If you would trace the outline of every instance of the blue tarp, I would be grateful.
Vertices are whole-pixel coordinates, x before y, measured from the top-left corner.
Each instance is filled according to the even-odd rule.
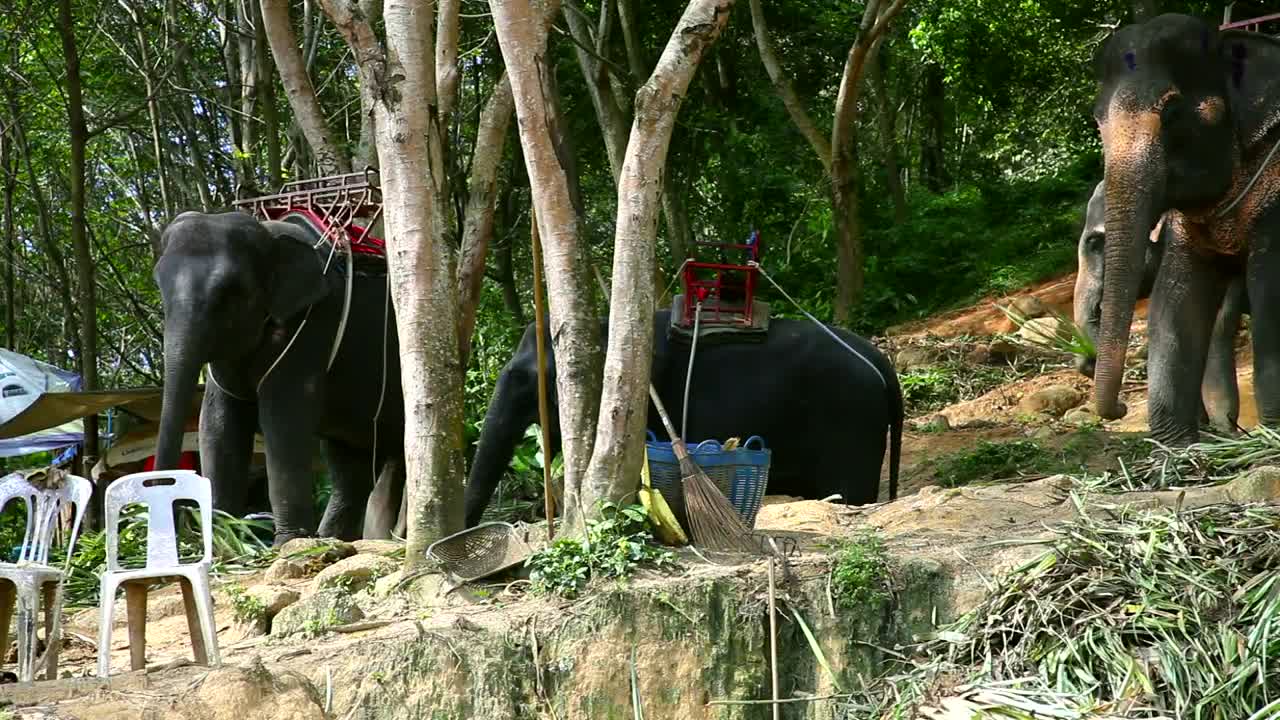
[[[78,392],[83,384],[79,375],[0,347],[0,426],[22,413],[47,393]],[[80,444],[83,440],[83,420],[75,419],[13,438],[0,439],[0,457],[16,456],[66,448]],[[74,452],[74,446],[67,451]]]

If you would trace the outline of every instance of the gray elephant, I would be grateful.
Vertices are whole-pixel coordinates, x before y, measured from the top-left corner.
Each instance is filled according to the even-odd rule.
[[[819,499],[839,493],[847,504],[865,504],[877,501],[887,439],[889,464],[889,500],[896,500],[904,409],[901,388],[893,365],[872,343],[850,332],[827,327],[841,338],[839,343],[811,321],[771,318],[766,336],[744,340],[700,339],[695,358],[684,437],[690,446],[701,440],[759,435],[772,450],[768,493]],[[537,371],[535,327],[531,322],[513,356],[500,375],[484,421],[465,494],[467,527],[477,524],[526,429],[537,420]],[[654,313],[654,344],[651,371],[652,385],[679,429],[690,357],[689,341],[668,336],[672,311]],[[548,383],[551,390],[551,446],[554,454],[560,447],[556,405],[554,352],[549,329],[546,333]],[[654,404],[649,402],[647,429],[666,437]],[[607,334],[607,323],[601,322],[601,333]],[[854,355],[840,341],[858,351]]]
[[[1250,312],[1243,277],[1230,279],[1213,329],[1201,389],[1202,404],[1201,422],[1219,430],[1238,430],[1239,398],[1235,360],[1235,338],[1239,330],[1242,315]],[[1078,266],[1074,297],[1074,321],[1094,343],[1098,342],[1105,272],[1104,255],[1106,243],[1105,218],[1105,180],[1097,183],[1087,204],[1084,224],[1078,240]],[[1164,221],[1149,235],[1138,298],[1149,298],[1167,248],[1171,241],[1171,232]],[[1093,377],[1096,358],[1076,355],[1076,367],[1084,375]]]
[[[1254,379],[1261,423],[1272,425],[1280,419],[1280,314],[1280,265],[1280,41],[1257,33],[1219,30],[1214,24],[1186,15],[1164,14],[1143,23],[1120,27],[1099,49],[1093,61],[1099,89],[1094,108],[1105,155],[1105,226],[1104,275],[1094,396],[1097,415],[1108,420],[1124,416],[1126,411],[1119,398],[1132,317],[1143,279],[1149,235],[1162,215],[1169,234],[1164,258],[1153,284],[1149,321],[1149,425],[1155,439],[1178,446],[1199,440],[1200,386],[1218,310],[1231,282],[1243,278],[1253,315]]]
[[[311,460],[320,440],[333,482],[332,494],[317,534],[351,540],[361,536],[367,499],[382,466],[402,468],[403,410],[397,332],[389,301],[385,267],[349,268],[341,255],[330,258],[329,248],[310,225],[297,217],[261,222],[248,214],[235,211],[212,214],[184,211],[161,233],[162,253],[152,273],[163,297],[165,373],[164,394],[155,467],[173,468],[178,457],[185,413],[202,367],[209,365],[199,425],[202,472],[212,480],[215,506],[235,515],[243,509],[253,433],[260,430],[265,439],[270,501],[275,523],[275,544],[315,534]],[[338,344],[348,273],[353,271],[349,316]],[[391,508],[401,505],[394,493],[385,500]]]

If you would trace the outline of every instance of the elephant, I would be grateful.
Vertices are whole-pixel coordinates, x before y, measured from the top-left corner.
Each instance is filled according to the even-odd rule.
[[[379,468],[396,466],[402,455],[404,419],[398,341],[384,267],[369,272],[329,253],[330,247],[309,223],[297,216],[261,221],[239,210],[209,214],[189,211],[179,214],[161,233],[161,254],[153,270],[164,308],[164,388],[156,457],[157,470],[176,467],[186,409],[203,365],[208,369],[199,425],[202,473],[211,479],[215,507],[236,515],[243,509],[253,433],[263,432],[276,545],[315,534],[312,463],[317,441],[321,442],[334,485],[317,534],[347,540],[359,538],[369,493]],[[348,320],[339,341],[338,332],[346,294],[346,273],[353,272]],[[398,507],[400,497],[390,497],[387,503]]]
[[[873,504],[878,498],[887,431],[889,436],[889,500],[896,500],[904,409],[901,387],[893,365],[872,343],[850,332],[798,320],[771,318],[764,338],[724,339],[698,338],[687,411],[688,428],[680,428],[690,351],[687,338],[668,338],[671,310],[655,312],[651,383],[678,430],[691,445],[701,439],[760,436],[772,450],[767,491],[818,500],[839,493],[846,504]],[[526,428],[537,421],[536,325],[529,323],[513,355],[500,374],[485,416],[465,492],[465,526],[477,525]],[[551,412],[550,443],[553,457],[561,442],[557,419],[553,344],[548,330],[543,333],[547,351],[547,379]],[[655,406],[649,401],[647,429],[666,436]],[[861,354],[860,358],[825,333],[824,327]],[[602,337],[607,337],[607,323],[601,323]]]
[[[1151,293],[1148,404],[1151,436],[1167,445],[1182,446],[1199,440],[1199,394],[1216,317],[1229,283],[1242,279],[1253,312],[1254,378],[1260,423],[1273,424],[1280,419],[1280,315],[1280,264],[1280,59],[1280,41],[1258,33],[1226,30],[1189,15],[1167,14],[1117,29],[1093,56],[1098,90],[1093,110],[1102,142],[1105,172],[1105,269],[1093,398],[1097,414],[1106,420],[1122,417],[1127,410],[1119,398],[1131,321],[1141,285],[1149,234],[1163,215],[1170,235]]]
[[[1235,360],[1235,338],[1240,328],[1242,316],[1250,311],[1243,278],[1236,277],[1229,281],[1209,342],[1207,360],[1201,387],[1201,424],[1228,431],[1238,429],[1239,399]],[[1102,310],[1102,291],[1104,276],[1104,250],[1106,243],[1105,216],[1105,179],[1097,183],[1087,204],[1084,224],[1078,240],[1077,273],[1074,295],[1074,321],[1091,341],[1097,344]],[[1160,220],[1145,246],[1142,281],[1138,293],[1138,299],[1149,297],[1171,237],[1169,226]],[[1088,377],[1094,376],[1095,358],[1077,354],[1075,360],[1077,370]]]

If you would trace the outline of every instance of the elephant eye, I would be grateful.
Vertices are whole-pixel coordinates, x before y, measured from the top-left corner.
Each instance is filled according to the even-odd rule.
[[[1086,238],[1086,246],[1088,250],[1096,252],[1101,251],[1105,244],[1105,233],[1093,233]]]

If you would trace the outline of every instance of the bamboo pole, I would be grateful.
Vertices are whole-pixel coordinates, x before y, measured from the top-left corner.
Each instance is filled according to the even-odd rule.
[[[531,208],[531,232],[533,263],[533,290],[535,309],[536,353],[537,357],[539,420],[542,438],[545,512],[547,522],[548,542],[554,538],[553,518],[554,514],[554,502],[551,477],[552,451],[550,444],[550,432],[547,381],[547,359],[544,335],[546,328],[542,281],[542,256],[536,210]]]
[[[781,707],[779,703],[779,687],[777,653],[776,602],[774,567],[774,558],[771,554],[768,560],[768,585],[770,644],[770,656],[772,695],[772,712],[774,720],[779,720]]]

